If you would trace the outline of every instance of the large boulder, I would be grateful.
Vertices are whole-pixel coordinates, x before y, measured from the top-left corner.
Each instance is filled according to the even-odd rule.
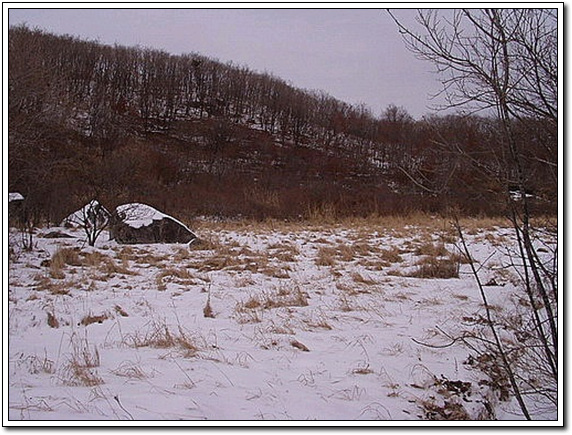
[[[114,239],[121,244],[175,243],[188,243],[196,240],[196,235],[186,226],[178,220],[159,211],[152,207],[145,204],[135,203],[130,204],[125,204],[117,207],[110,229],[110,239]]]

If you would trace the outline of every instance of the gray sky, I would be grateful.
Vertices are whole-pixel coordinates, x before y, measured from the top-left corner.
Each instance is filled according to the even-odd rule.
[[[374,9],[23,9],[9,8],[9,25],[25,23],[30,27],[38,27],[53,33],[74,35],[84,39],[97,40],[103,43],[156,48],[175,54],[195,52],[226,62],[230,61],[260,72],[269,72],[300,88],[322,90],[339,99],[353,104],[364,103],[378,116],[390,103],[405,107],[416,119],[429,112],[435,103],[429,96],[439,91],[440,85],[431,65],[416,59],[405,48],[395,25],[384,10]],[[400,11],[399,16],[411,15],[412,11]]]

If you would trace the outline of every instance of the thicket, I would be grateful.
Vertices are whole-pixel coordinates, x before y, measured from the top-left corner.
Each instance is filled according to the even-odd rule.
[[[157,50],[104,45],[18,26],[8,29],[8,152],[9,190],[21,192],[26,198],[26,207],[33,219],[56,222],[96,197],[109,208],[124,202],[144,202],[184,218],[202,215],[290,218],[306,217],[326,212],[335,216],[408,213],[414,211],[438,212],[455,205],[468,214],[496,214],[504,208],[507,189],[515,187],[480,170],[504,173],[513,170],[504,153],[502,124],[492,118],[469,115],[430,116],[416,121],[404,109],[391,105],[377,118],[363,105],[350,105],[321,92],[298,89],[275,76],[195,54],[173,55]],[[516,186],[535,196],[536,206],[544,212],[557,210],[556,168],[542,163],[552,161],[557,145],[556,126],[537,116],[514,124],[513,131],[524,151],[521,162],[528,177]]]

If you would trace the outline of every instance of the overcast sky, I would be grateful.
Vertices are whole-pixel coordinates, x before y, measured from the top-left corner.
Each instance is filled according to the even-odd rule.
[[[105,43],[156,48],[175,54],[195,52],[226,62],[230,61],[260,72],[269,72],[300,88],[322,90],[339,99],[353,104],[364,103],[378,116],[390,103],[405,107],[416,119],[429,112],[436,102],[429,97],[441,89],[437,77],[432,71],[432,65],[416,59],[405,49],[396,27],[385,10],[373,9],[31,9],[9,8],[9,25],[25,23],[30,27],[38,27],[56,34],[68,34]],[[410,15],[412,11],[398,11],[399,16]],[[19,7],[26,4],[14,4]]]

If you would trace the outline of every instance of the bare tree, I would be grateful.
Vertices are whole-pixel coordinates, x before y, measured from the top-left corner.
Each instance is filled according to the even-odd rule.
[[[527,160],[534,160],[551,168],[557,168],[557,140],[547,143],[548,157],[539,162],[538,156],[522,145],[516,131],[540,123],[555,139],[558,117],[558,40],[557,35],[558,15],[555,9],[457,9],[453,10],[418,10],[415,25],[409,26],[389,11],[409,49],[419,58],[433,62],[441,76],[447,108],[462,108],[485,113],[496,118],[502,149],[502,171],[485,168],[488,176],[497,178],[505,187],[508,216],[514,229],[517,246],[514,262],[522,279],[521,289],[530,309],[528,315],[533,327],[529,332],[533,338],[512,348],[500,339],[498,333],[499,323],[489,308],[477,268],[473,270],[487,313],[487,323],[493,338],[492,343],[502,362],[501,366],[524,415],[527,419],[533,418],[524,395],[533,394],[545,396],[553,405],[557,406],[558,348],[557,229],[555,224],[536,229],[531,221],[533,196],[528,194],[533,177],[527,170]],[[528,379],[531,368],[516,364],[507,355],[516,353],[516,348],[525,355],[522,359],[540,361],[534,376],[544,381],[544,387],[540,388]],[[555,242],[550,249],[550,258],[541,255],[537,235],[542,231]],[[469,252],[459,227],[463,250]],[[514,194],[515,189],[519,193],[516,201]],[[539,133],[529,129],[532,135]]]
[[[77,211],[66,218],[63,223],[78,226],[83,229],[86,235],[89,246],[94,246],[98,238],[110,223],[111,213],[96,200],[92,200],[92,201]]]

